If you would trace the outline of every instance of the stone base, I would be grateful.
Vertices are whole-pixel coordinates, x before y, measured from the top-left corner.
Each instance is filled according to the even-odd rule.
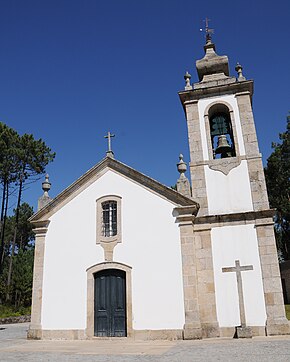
[[[220,337],[225,338],[234,338],[236,335],[236,327],[221,327],[220,330]],[[251,326],[252,334],[253,337],[260,336],[266,336],[265,326]]]
[[[33,339],[38,340],[42,339],[42,331],[41,329],[37,329],[29,328],[27,332],[27,339]]]
[[[27,333],[27,339],[44,340],[81,340],[86,339],[85,332],[84,330],[46,330],[30,328],[29,329]]]
[[[202,338],[215,338],[220,337],[220,330],[218,324],[219,323],[212,324],[214,323],[202,323],[201,328],[202,326]]]
[[[185,327],[183,331],[183,339],[185,340],[202,339],[202,329],[200,328],[187,328]]]
[[[235,338],[252,338],[252,331],[251,327],[249,327],[243,326],[245,327],[236,327]]]
[[[79,330],[75,329],[69,330],[44,330],[40,328],[32,328],[30,327],[27,334],[27,339],[58,340],[79,340],[90,339],[97,340],[101,339],[104,340],[108,339],[112,340],[120,338],[118,337],[94,337],[96,336],[89,337],[86,332],[86,330]],[[124,338],[147,341],[146,340],[183,340],[183,329],[177,329],[176,330],[170,329],[165,329],[163,330],[134,330],[126,337],[122,337]]]
[[[132,337],[136,340],[182,340],[183,338],[183,330],[179,329],[177,330],[169,329],[166,329],[162,330],[133,330]],[[130,338],[130,336],[127,337]]]
[[[285,318],[280,318],[278,319],[268,319],[266,325],[266,333],[268,336],[281,335],[289,335],[290,333],[290,325],[289,321]]]

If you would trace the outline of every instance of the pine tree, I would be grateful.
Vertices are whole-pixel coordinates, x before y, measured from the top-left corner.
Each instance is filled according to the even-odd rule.
[[[274,218],[275,226],[275,230],[278,253],[280,254],[281,260],[285,260],[290,259],[290,116],[288,114],[286,132],[279,134],[280,143],[272,143],[273,151],[267,161],[267,166],[265,170],[266,181],[268,190],[270,206],[276,209],[275,220]]]

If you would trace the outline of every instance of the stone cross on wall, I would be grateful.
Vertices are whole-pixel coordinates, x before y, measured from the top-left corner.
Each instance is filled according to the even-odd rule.
[[[244,300],[243,293],[242,280],[242,276],[241,272],[244,271],[248,271],[253,270],[253,265],[251,265],[241,266],[239,260],[235,260],[235,267],[226,267],[222,268],[222,272],[235,272],[237,281],[238,291],[239,303],[240,315],[241,327],[244,328],[246,327],[246,320],[245,315]]]

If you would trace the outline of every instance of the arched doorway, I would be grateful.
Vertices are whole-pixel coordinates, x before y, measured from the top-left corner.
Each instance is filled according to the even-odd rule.
[[[126,319],[126,272],[118,269],[107,269],[94,274],[94,336],[99,337],[127,337]]]
[[[132,295],[131,276],[132,268],[126,264],[115,262],[103,262],[92,266],[87,269],[87,319],[86,336],[90,339],[100,336],[104,337],[120,336],[119,332],[120,328],[110,327],[104,328],[104,323],[110,323],[105,319],[107,318],[106,305],[116,305],[116,301],[106,303],[111,299],[117,296],[113,293],[108,291],[112,285],[116,286],[112,289],[117,291],[118,295],[125,295],[125,302],[123,297],[125,314],[125,335],[123,331],[122,336],[132,337],[133,333],[132,324]],[[113,315],[114,323],[118,323],[123,319],[117,317],[122,308],[119,302],[119,305],[116,312]],[[109,318],[112,318],[112,312],[108,311],[109,315]],[[106,291],[102,293],[102,287]],[[98,298],[105,298],[98,301]],[[111,296],[107,297],[109,292]],[[107,330],[106,335],[104,332]]]

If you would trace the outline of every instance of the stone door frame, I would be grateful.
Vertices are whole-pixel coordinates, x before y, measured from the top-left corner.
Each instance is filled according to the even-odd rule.
[[[116,337],[98,337],[94,336],[94,274],[98,273],[98,272],[110,269],[115,269],[119,270],[124,271],[126,275],[125,279],[126,285],[126,315],[127,337],[121,337],[123,338],[132,337],[133,333],[132,324],[132,293],[131,274],[132,268],[126,264],[115,262],[102,262],[92,266],[86,270],[87,274],[87,320],[86,335],[88,339],[99,338],[118,338]]]

